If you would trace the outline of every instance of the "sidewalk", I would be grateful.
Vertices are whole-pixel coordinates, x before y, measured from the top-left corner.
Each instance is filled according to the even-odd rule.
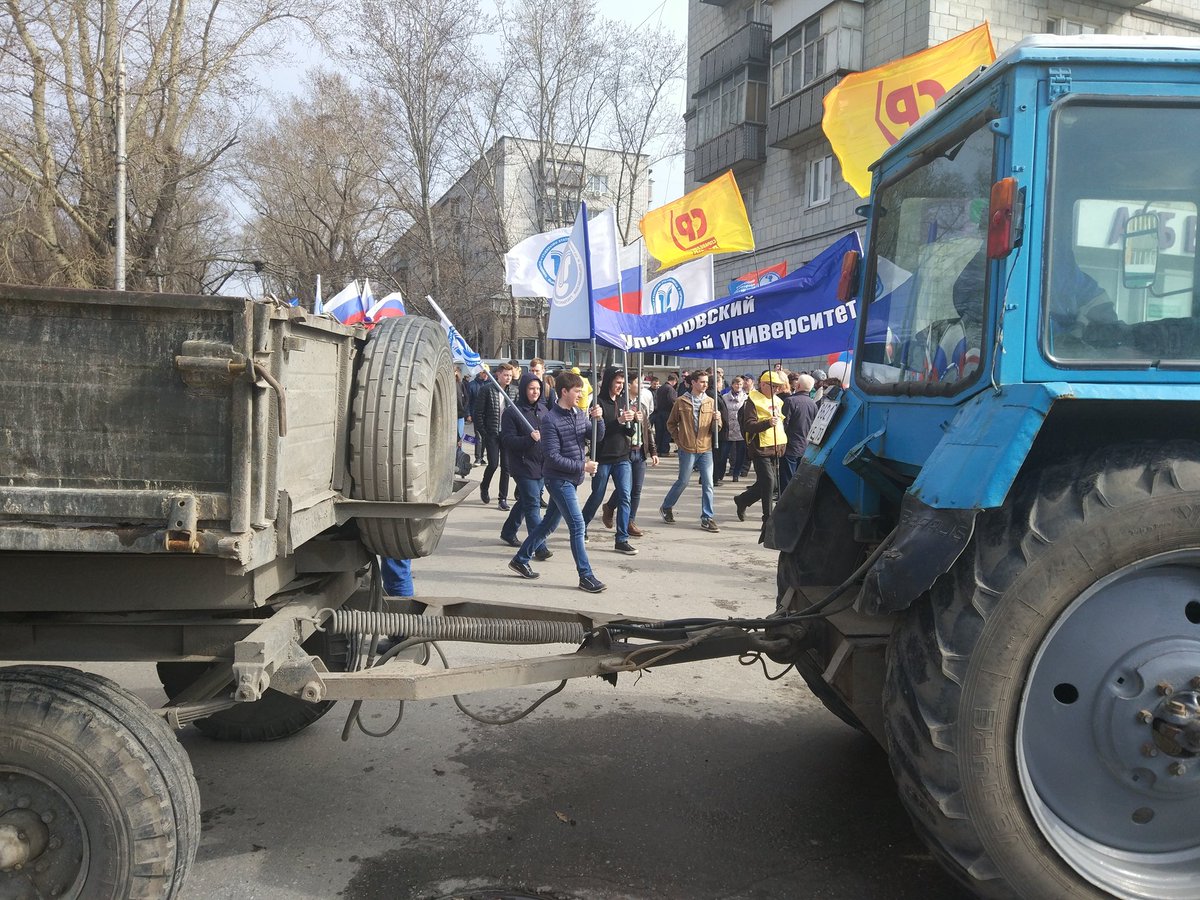
[[[440,545],[434,556],[412,563],[417,595],[457,596],[614,611],[652,617],[764,615],[774,610],[776,554],[757,543],[761,522],[757,508],[748,511],[746,522],[738,522],[732,497],[753,482],[753,475],[735,484],[728,479],[715,490],[715,518],[722,532],[713,534],[700,530],[700,489],[695,474],[674,510],[676,525],[664,524],[658,510],[678,470],[677,458],[669,457],[647,471],[637,523],[646,535],[630,540],[640,553],[629,557],[614,551],[615,532],[604,528],[599,512],[589,527],[588,555],[597,577],[609,586],[605,593],[591,597],[579,591],[565,525],[560,525],[549,541],[553,559],[531,563],[540,576],[537,580],[523,580],[506,569],[514,550],[500,541],[499,533],[506,514],[497,508],[498,478],[493,478],[491,504],[482,505],[477,491],[451,514]],[[581,507],[590,494],[590,478],[578,489]],[[475,466],[468,478],[478,482],[484,469]]]

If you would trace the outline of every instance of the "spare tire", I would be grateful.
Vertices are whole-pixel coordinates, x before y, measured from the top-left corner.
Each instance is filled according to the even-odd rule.
[[[452,361],[446,333],[441,326],[423,318],[406,316],[386,319],[374,327],[363,350],[355,380],[350,435],[351,498],[372,501],[435,503],[447,500],[453,490],[456,437],[456,407]],[[361,541],[371,552],[390,558],[409,559],[427,556],[435,550],[446,522],[444,516],[433,519],[397,519],[361,518],[357,520]]]

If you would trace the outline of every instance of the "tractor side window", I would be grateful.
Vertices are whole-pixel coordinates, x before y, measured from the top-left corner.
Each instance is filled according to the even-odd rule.
[[[985,249],[988,200],[993,179],[994,138],[987,129],[978,130],[927,163],[877,191],[872,232],[873,284],[869,285],[866,328],[858,355],[858,380],[867,391],[894,392],[887,386],[906,382],[905,393],[950,394],[976,377],[981,369],[987,273]]]
[[[1127,105],[1083,99],[1064,104],[1055,114],[1052,149],[1051,211],[1047,224],[1042,340],[1047,356],[1061,363],[1092,368],[1150,366],[1166,360],[1200,362],[1200,308],[1195,295],[1197,212],[1200,172],[1186,136],[1200,134],[1200,109],[1172,104]]]

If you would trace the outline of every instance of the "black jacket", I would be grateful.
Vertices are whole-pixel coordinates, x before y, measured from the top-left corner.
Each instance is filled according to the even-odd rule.
[[[788,439],[786,457],[798,457],[804,454],[807,444],[807,436],[817,412],[817,404],[805,393],[791,395],[784,400],[783,407],[785,429]]]
[[[597,449],[596,460],[600,463],[614,463],[628,460],[632,446],[632,438],[634,428],[632,423],[618,423],[618,416],[621,411],[627,408],[625,404],[625,396],[622,392],[615,400],[607,396],[598,397],[598,404],[602,411],[602,420],[604,424],[604,437]]]
[[[473,423],[477,434],[487,437],[499,437],[501,429],[501,417],[507,400],[498,385],[490,381],[481,388],[476,396],[472,411]]]
[[[541,431],[542,419],[548,410],[540,401],[531,406],[525,398],[527,385],[536,380],[535,376],[527,373],[520,379],[518,390],[520,399],[505,410],[502,422],[501,441],[508,471],[515,478],[543,479],[544,455],[541,441],[534,441],[530,433],[534,430]]]

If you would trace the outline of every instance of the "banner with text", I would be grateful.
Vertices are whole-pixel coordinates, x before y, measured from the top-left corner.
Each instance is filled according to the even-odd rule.
[[[851,233],[825,250],[813,260],[790,275],[761,288],[713,302],[705,306],[654,315],[628,315],[600,308],[594,310],[596,339],[612,347],[635,352],[684,353],[727,359],[790,358],[821,355],[851,347],[858,310],[855,298],[840,303],[837,294],[843,256],[850,250],[862,253],[858,233]]]

